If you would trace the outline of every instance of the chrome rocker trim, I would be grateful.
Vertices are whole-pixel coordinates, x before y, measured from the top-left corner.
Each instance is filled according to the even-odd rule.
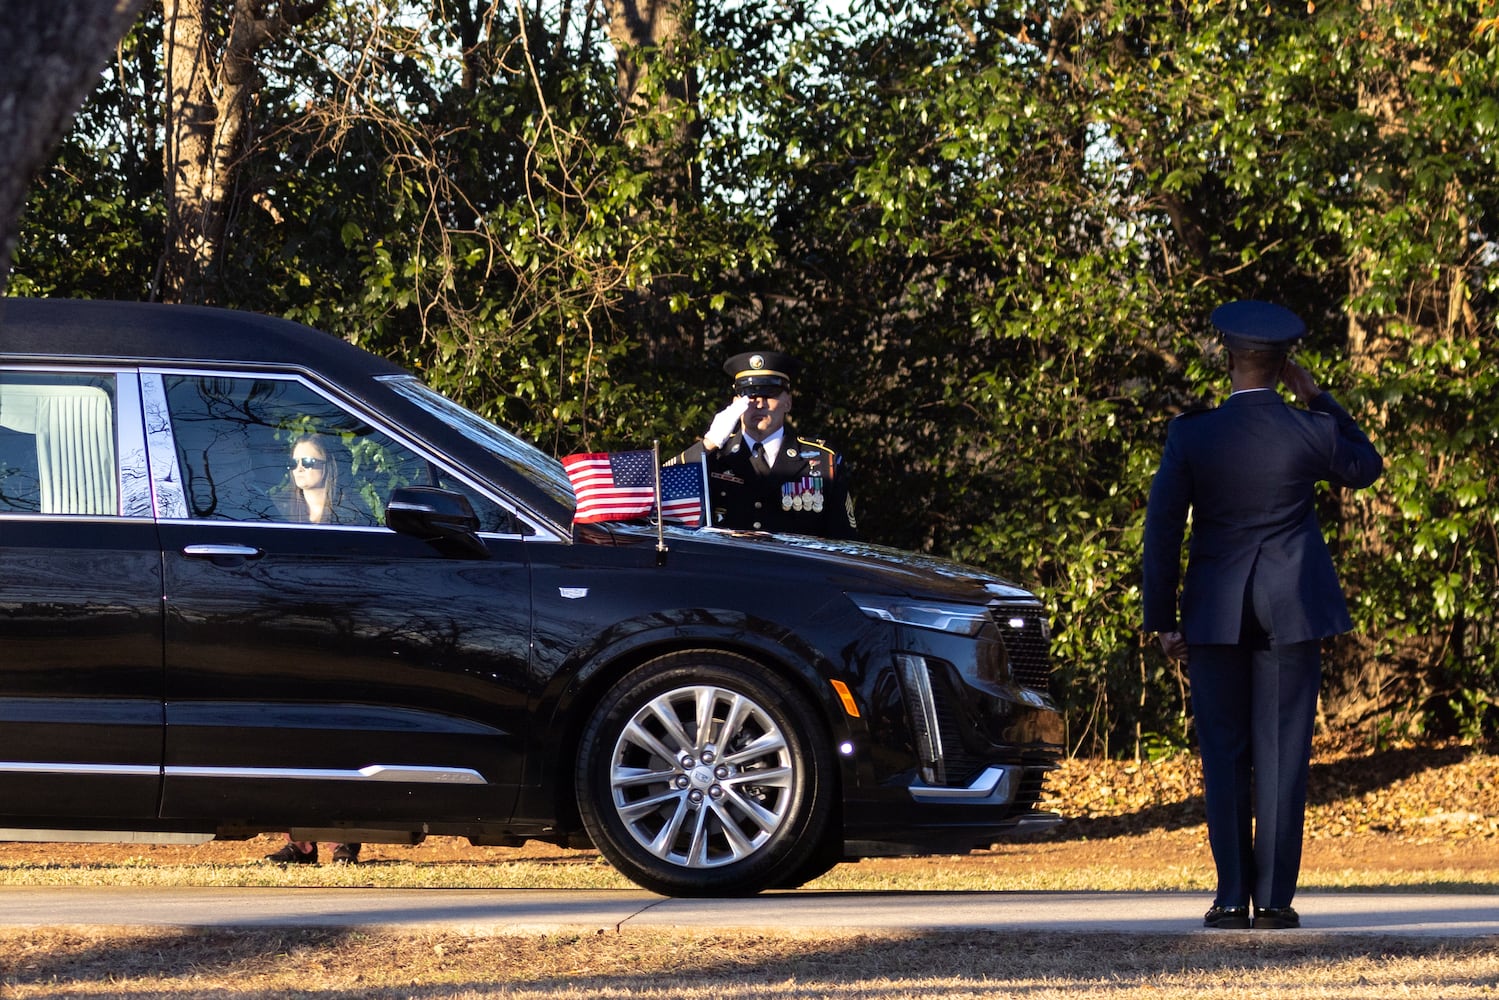
[[[50,762],[0,762],[0,774],[65,774],[81,776],[102,775],[145,777],[178,777],[228,779],[268,779],[400,782],[431,784],[488,784],[482,774],[470,768],[449,768],[432,766],[371,764],[359,769],[305,769],[260,767],[172,766]]]

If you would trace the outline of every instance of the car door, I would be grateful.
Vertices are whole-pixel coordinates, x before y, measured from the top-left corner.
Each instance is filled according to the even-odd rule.
[[[151,422],[165,590],[166,719],[164,817],[207,815],[292,823],[508,818],[523,764],[531,612],[523,530],[501,506],[452,475],[437,459],[299,377],[154,372],[142,376],[146,409],[164,416]],[[383,526],[383,501],[396,486],[463,487],[482,510],[489,558],[456,555]],[[289,469],[295,454],[337,479],[321,522],[310,519],[307,501],[315,491]]]
[[[5,814],[68,819],[105,820],[155,816],[160,790],[163,680],[160,552],[146,481],[141,409],[133,371],[12,368],[0,371],[0,826]]]

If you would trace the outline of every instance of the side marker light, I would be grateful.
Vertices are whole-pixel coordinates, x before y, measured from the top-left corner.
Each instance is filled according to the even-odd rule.
[[[840,700],[847,715],[852,718],[859,718],[860,714],[850,689],[843,681],[835,679],[830,681]]]

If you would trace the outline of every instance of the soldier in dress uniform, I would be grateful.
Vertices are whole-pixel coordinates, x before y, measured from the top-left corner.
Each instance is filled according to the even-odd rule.
[[[856,520],[841,456],[820,440],[800,438],[785,422],[792,407],[791,386],[798,365],[789,354],[764,349],[736,354],[723,365],[733,383],[734,400],[716,416],[702,439],[673,461],[697,463],[706,453],[710,493],[711,525],[722,528],[808,534],[830,538],[856,538]]]

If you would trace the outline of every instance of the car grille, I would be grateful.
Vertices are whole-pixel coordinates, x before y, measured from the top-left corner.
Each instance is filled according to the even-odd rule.
[[[1033,767],[1026,767],[1023,772],[1023,776],[1016,795],[1015,804],[1029,809],[1037,806],[1041,800],[1044,792],[1045,776],[1052,768],[1051,764]]]
[[[1010,673],[1015,682],[1024,687],[1049,693],[1051,672],[1049,661],[1049,626],[1042,608],[1033,604],[1006,604],[997,602],[990,605],[991,615],[998,624],[1008,657]]]

